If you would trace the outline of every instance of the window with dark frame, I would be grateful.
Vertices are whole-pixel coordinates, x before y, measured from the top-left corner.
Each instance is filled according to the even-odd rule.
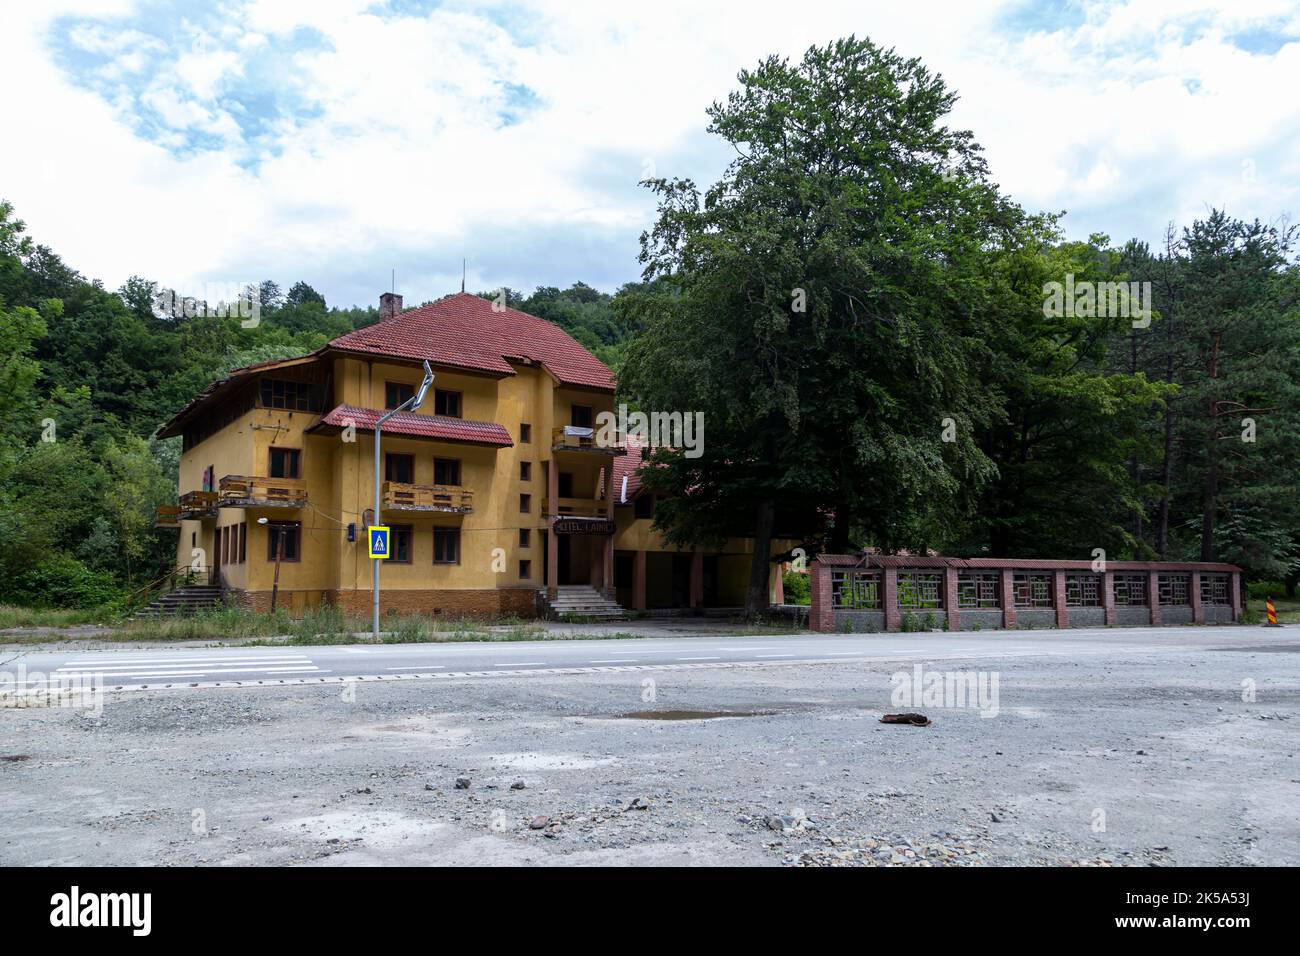
[[[414,476],[415,460],[414,455],[397,453],[385,453],[385,481],[408,484],[414,483]]]
[[[413,540],[413,530],[411,525],[391,525],[390,530],[390,539],[391,555],[389,559],[389,563],[401,563],[408,564],[412,562]]]
[[[269,478],[296,479],[300,477],[301,451],[297,449],[276,447],[272,446],[269,450]]]
[[[461,462],[457,459],[434,458],[434,485],[458,486],[461,484]]]
[[[443,416],[458,418],[462,417],[462,393],[458,391],[439,389],[435,389],[435,414]]]
[[[238,537],[238,561],[241,565],[246,562],[246,546],[247,526],[244,522],[237,526],[239,532]]]
[[[317,387],[310,384],[278,379],[262,379],[260,386],[260,398],[263,407],[296,411],[318,411]]]
[[[531,577],[531,564],[530,560],[519,560],[519,578],[522,580],[529,580]]]
[[[524,528],[519,530],[519,548],[530,548],[530,529]]]
[[[278,521],[267,523],[267,537],[268,541],[267,558],[269,562],[275,562],[278,540],[283,535],[283,562],[296,562],[300,560],[300,547],[301,527],[299,522],[289,522]]]
[[[434,528],[434,549],[433,564],[458,564],[460,551],[459,546],[460,530],[455,528]]]
[[[571,425],[575,427],[591,428],[593,420],[593,408],[589,406],[575,404],[571,406]]]
[[[634,515],[636,519],[645,519],[652,518],[654,513],[654,496],[650,494],[641,494],[634,499]]]
[[[520,513],[531,513],[531,494],[520,494],[519,499],[520,509]]]
[[[531,462],[524,461],[520,463],[520,481],[531,481]]]
[[[385,382],[385,408],[390,410],[398,407],[414,396],[414,385],[398,382]]]
[[[520,437],[519,439],[521,443],[527,443],[531,442],[531,425],[526,423],[520,423]]]

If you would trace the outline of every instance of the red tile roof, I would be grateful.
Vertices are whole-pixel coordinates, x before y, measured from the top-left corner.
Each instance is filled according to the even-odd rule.
[[[613,391],[615,386],[612,371],[554,323],[513,309],[494,310],[494,302],[462,292],[421,307],[403,311],[392,317],[333,339],[328,348],[391,356],[506,375],[515,374],[507,359],[522,359],[543,364],[563,384]]]
[[[440,416],[427,416],[409,412],[399,412],[385,422],[383,429],[386,434],[510,447],[513,443],[506,429],[501,424]],[[337,406],[307,430],[311,432],[329,429],[342,429],[349,422],[359,429],[371,430],[383,411],[346,405]]]

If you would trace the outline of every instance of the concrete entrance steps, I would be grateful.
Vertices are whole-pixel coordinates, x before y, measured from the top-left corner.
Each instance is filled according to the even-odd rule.
[[[174,590],[162,595],[138,611],[134,616],[138,618],[161,616],[171,616],[203,610],[217,609],[223,606],[222,592],[220,586],[202,585],[189,585]]]
[[[627,611],[615,601],[606,597],[593,587],[586,585],[558,586],[556,598],[548,599],[544,590],[542,598],[545,608],[550,616],[558,618],[580,618],[598,620],[623,619],[629,616]]]

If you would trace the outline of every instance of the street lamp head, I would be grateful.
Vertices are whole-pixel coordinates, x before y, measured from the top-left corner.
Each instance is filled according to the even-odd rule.
[[[259,517],[256,522],[261,525],[265,525],[268,524],[268,519],[265,517]]]

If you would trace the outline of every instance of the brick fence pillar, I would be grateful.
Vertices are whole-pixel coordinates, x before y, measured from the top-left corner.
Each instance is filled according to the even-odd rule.
[[[809,617],[809,626],[812,631],[827,633],[835,631],[830,569],[815,561],[809,567],[811,597]]]
[[[1159,573],[1152,569],[1148,574],[1148,602],[1150,614],[1150,626],[1161,626],[1161,607],[1159,597]]]
[[[897,631],[901,625],[901,615],[898,605],[898,573],[895,567],[885,567],[882,573],[882,600],[885,619],[885,631]]]
[[[1117,610],[1115,605],[1114,572],[1107,571],[1102,574],[1102,605],[1104,612],[1104,621],[1106,626],[1115,626],[1117,622]]]
[[[1232,572],[1229,577],[1230,597],[1232,612],[1232,620],[1237,623],[1241,620],[1243,612],[1242,575],[1238,572]]]
[[[1056,627],[1063,629],[1069,627],[1069,616],[1066,589],[1066,575],[1064,571],[1054,571],[1053,580],[1053,598],[1056,617]]]
[[[945,569],[944,578],[943,605],[947,612],[948,626],[949,630],[955,631],[960,629],[960,613],[958,597],[958,572],[956,568],[950,567]]]
[[[1192,611],[1194,624],[1204,624],[1204,611],[1201,594],[1201,572],[1194,571],[1190,573],[1189,584],[1189,598]]]
[[[1017,619],[1015,606],[1014,577],[1012,569],[1001,569],[1001,591],[1003,618],[1003,627],[1007,629],[1014,629],[1017,625]]]

